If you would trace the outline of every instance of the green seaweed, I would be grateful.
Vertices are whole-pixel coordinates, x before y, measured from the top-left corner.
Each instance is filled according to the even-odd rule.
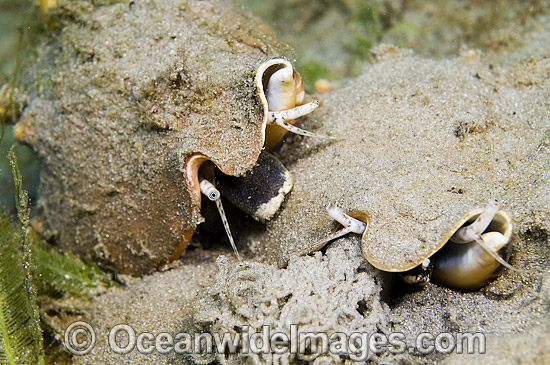
[[[0,239],[2,243],[0,251],[0,363],[15,364],[27,363],[44,364],[41,331],[39,327],[35,305],[33,301],[34,295],[29,285],[29,277],[28,266],[23,262],[21,249],[22,233],[13,224],[8,216],[0,213]]]
[[[19,224],[17,228],[5,214],[0,214],[0,237],[1,241],[0,254],[0,362],[10,364],[21,364],[26,363],[45,364],[42,346],[42,335],[39,323],[39,312],[35,301],[36,293],[32,283],[32,269],[31,251],[28,241],[29,209],[29,200],[26,191],[22,189],[22,181],[13,146],[8,153],[16,187],[16,193],[15,197],[19,220]]]
[[[349,46],[350,51],[360,58],[363,59],[367,57],[370,50],[378,41],[382,35],[384,30],[386,27],[385,20],[382,11],[378,7],[373,4],[365,3],[359,3],[354,11],[350,20],[347,25],[353,36],[353,41]]]
[[[34,231],[25,228],[24,236],[26,245],[31,249],[27,251],[32,253],[33,265],[30,267],[35,286],[40,294],[55,296],[67,294],[90,298],[94,295],[96,290],[102,287],[109,287],[113,285],[112,280],[96,265],[80,258],[71,253],[60,250],[42,241]],[[17,162],[13,145],[9,153],[9,158],[15,183],[16,207],[22,227],[28,227],[30,211],[27,193],[22,187],[23,180]]]
[[[35,232],[30,229],[30,211],[28,194],[22,187],[22,179],[13,145],[8,154],[15,185],[15,199],[18,215],[18,225],[14,224],[7,214],[0,212],[0,364],[45,364],[44,353],[42,346],[42,332],[40,326],[40,315],[37,303],[37,294],[58,297],[65,294],[82,297],[91,298],[99,288],[112,286],[113,282],[109,278],[100,268],[70,253],[61,251],[41,240]]]
[[[314,82],[319,79],[332,79],[334,76],[331,71],[330,66],[320,61],[314,60],[309,60],[307,61],[302,61],[297,63],[296,67],[299,71],[303,81],[306,92],[310,93],[314,93]]]
[[[56,297],[62,295],[70,295],[82,297],[91,298],[96,294],[98,290],[113,286],[113,281],[96,265],[81,258],[67,251],[63,251],[52,245],[46,243],[39,238],[37,234],[33,232],[30,239],[35,265],[34,277],[36,278],[35,283],[38,293]]]

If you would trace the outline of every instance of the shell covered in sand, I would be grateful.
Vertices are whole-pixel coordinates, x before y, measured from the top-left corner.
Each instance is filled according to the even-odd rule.
[[[102,6],[82,3],[61,2],[52,11],[51,18],[63,25],[59,31],[48,35],[29,63],[23,86],[27,103],[15,132],[20,140],[30,145],[37,154],[42,166],[40,190],[42,213],[52,238],[62,246],[87,255],[122,273],[141,274],[155,268],[175,250],[183,236],[192,232],[202,220],[198,188],[186,179],[185,166],[190,156],[204,155],[215,163],[224,174],[242,175],[253,167],[264,144],[267,113],[265,97],[260,96],[262,83],[257,73],[262,64],[276,57],[283,57],[290,51],[278,42],[266,26],[229,1],[134,1]]]
[[[322,98],[323,108],[303,122],[305,128],[320,131],[332,130],[342,138],[337,141],[307,140],[288,146],[294,153],[282,158],[297,180],[283,211],[268,227],[266,236],[254,238],[267,244],[252,246],[256,252],[283,266],[291,256],[312,252],[335,224],[322,208],[327,202],[333,203],[344,210],[361,210],[370,214],[370,226],[363,239],[368,247],[369,260],[373,265],[395,271],[403,271],[412,268],[434,253],[471,212],[495,198],[522,232],[531,228],[550,229],[550,189],[548,180],[547,111],[538,105],[544,105],[549,95],[535,85],[548,81],[543,79],[527,86],[517,83],[511,71],[492,69],[481,61],[467,64],[465,60],[432,61],[419,59],[407,52],[383,46],[373,51],[378,61],[367,67],[363,74]]]
[[[401,272],[409,270],[423,263],[424,260],[429,258],[445,246],[456,232],[462,227],[472,223],[484,211],[480,207],[467,212],[466,214],[455,222],[450,229],[442,233],[439,239],[434,240],[430,250],[426,252],[423,256],[419,255],[414,256],[416,261],[412,260],[400,261],[394,261],[385,259],[379,252],[380,246],[373,237],[369,237],[368,230],[363,234],[361,245],[363,253],[368,262],[380,270],[391,272]],[[511,238],[513,230],[513,225],[507,213],[499,210],[491,221],[490,225],[487,230],[501,233],[505,240],[509,242]],[[391,248],[384,248],[391,250]]]

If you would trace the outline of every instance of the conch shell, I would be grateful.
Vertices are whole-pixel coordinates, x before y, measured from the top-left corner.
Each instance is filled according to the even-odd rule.
[[[294,74],[293,68],[284,57],[289,52],[259,20],[247,14],[238,6],[218,0],[178,2],[157,0],[96,6],[63,8],[63,2],[49,12],[53,22],[64,22],[62,32],[44,35],[35,53],[26,63],[20,87],[25,92],[26,104],[15,130],[16,136],[36,152],[42,166],[40,192],[41,215],[48,228],[45,234],[59,245],[80,254],[87,255],[120,273],[139,275],[155,269],[168,258],[183,250],[203,218],[200,211],[199,167],[207,160],[212,161],[225,175],[242,176],[254,166],[264,146],[267,123],[276,121],[283,124],[305,110],[277,112],[269,110],[265,89],[269,82],[269,75],[283,69]],[[314,103],[301,106],[311,111],[316,107]],[[79,22],[65,22],[77,18]]]

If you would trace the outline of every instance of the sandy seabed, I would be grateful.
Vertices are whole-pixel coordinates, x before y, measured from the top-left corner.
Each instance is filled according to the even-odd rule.
[[[82,310],[78,318],[90,324],[97,335],[94,349],[88,355],[71,357],[78,364],[116,363],[157,364],[194,363],[299,363],[307,361],[320,364],[368,361],[375,363],[549,363],[550,247],[548,238],[550,199],[549,167],[550,157],[550,19],[542,15],[533,20],[519,45],[495,55],[468,48],[452,59],[432,59],[387,44],[377,47],[360,75],[338,83],[331,93],[318,96],[323,104],[317,111],[300,122],[302,127],[319,134],[339,137],[334,140],[288,137],[276,153],[297,180],[279,215],[263,229],[240,230],[239,245],[246,259],[239,264],[228,248],[201,249],[199,242],[207,236],[198,235],[186,255],[163,270],[140,278],[124,277],[126,287],[109,289],[89,303],[79,304]],[[387,243],[395,240],[395,248],[379,252],[390,262],[405,254],[421,256],[429,248],[415,245],[440,239],[444,231],[468,210],[484,206],[488,199],[497,197],[516,225],[507,255],[510,264],[525,272],[504,271],[500,277],[477,291],[462,292],[431,283],[421,289],[402,285],[399,280],[370,266],[360,249],[360,236],[350,235],[332,243],[321,251],[303,255],[334,226],[322,207],[329,200],[346,209],[365,209],[372,216],[372,239]],[[262,344],[250,352],[242,341],[234,352],[210,353],[196,349],[191,353],[178,354],[169,341],[154,348],[154,341],[182,335],[193,339],[202,334],[250,335],[266,331],[288,345],[273,345],[266,352]],[[144,347],[132,346],[128,353],[117,353],[110,343],[109,333],[118,325],[130,326]],[[459,354],[454,340],[467,333],[483,334],[485,353]],[[329,338],[332,346],[318,353],[299,334],[312,333]],[[116,339],[122,349],[130,338],[125,326]],[[366,346],[366,339],[379,343],[380,352]],[[428,341],[417,343],[420,334]]]

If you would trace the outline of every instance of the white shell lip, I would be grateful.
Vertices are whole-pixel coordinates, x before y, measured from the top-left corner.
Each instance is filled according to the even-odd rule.
[[[444,233],[442,237],[428,254],[422,257],[420,261],[409,265],[405,265],[398,267],[392,267],[386,266],[377,262],[370,257],[369,251],[364,248],[364,243],[362,242],[363,253],[368,262],[377,269],[388,272],[403,272],[408,271],[422,264],[423,261],[430,258],[437,252],[447,243],[457,230],[463,226],[471,223],[483,212],[484,208],[477,208],[466,213],[463,217],[456,221],[455,225]],[[509,242],[513,233],[513,223],[509,215],[504,210],[499,210],[486,230],[487,231],[496,231],[502,234],[506,238],[506,242]]]

